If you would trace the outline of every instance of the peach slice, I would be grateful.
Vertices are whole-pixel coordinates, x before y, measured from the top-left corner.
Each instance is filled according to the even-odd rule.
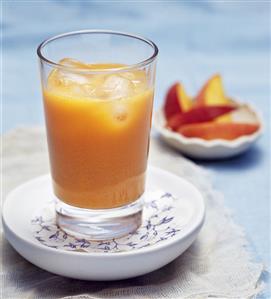
[[[237,105],[236,109],[233,111],[218,117],[214,120],[214,122],[219,123],[227,123],[231,122],[238,123],[257,123],[260,121],[259,120],[256,113],[255,112],[249,105],[245,104],[237,103],[232,100],[231,101],[233,104],[234,102],[236,106]]]
[[[186,137],[196,137],[208,140],[218,139],[233,140],[241,136],[248,135],[255,133],[259,128],[259,124],[245,123],[220,123],[208,122],[210,123],[196,124],[190,124],[180,127],[178,130],[179,133]]]
[[[231,103],[231,100],[226,97],[223,87],[222,80],[221,76],[218,74],[216,74],[207,81],[205,85],[204,85],[195,99],[195,106],[201,106],[222,105],[227,105]]]
[[[166,119],[168,119],[174,115],[183,112],[188,111],[192,106],[192,102],[191,100],[186,93],[183,86],[179,83],[175,83],[168,91],[166,97],[164,108],[165,115]]]
[[[232,111],[237,108],[234,106],[203,106],[201,107],[196,107],[186,112],[174,115],[168,119],[167,126],[171,128],[172,130],[176,130],[181,126],[186,124],[197,123],[208,122],[213,120],[217,117],[223,115]]]
[[[219,123],[228,123],[232,121],[232,117],[231,113],[227,113],[223,115],[218,117],[214,120],[214,122]]]

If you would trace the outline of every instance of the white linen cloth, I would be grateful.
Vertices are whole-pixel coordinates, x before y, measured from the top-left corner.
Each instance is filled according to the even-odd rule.
[[[260,292],[263,288],[260,278],[263,268],[263,264],[254,262],[247,247],[247,242],[243,230],[233,222],[230,213],[224,205],[223,195],[213,189],[207,172],[165,145],[155,138],[151,138],[150,163],[174,173],[192,182],[202,193],[205,199],[207,210],[205,224],[196,241],[184,254],[168,265],[150,274],[128,280],[112,282],[94,282],[74,280],[51,274],[34,266],[18,255],[3,237],[1,241],[2,263],[1,279],[2,283],[2,294],[5,299],[29,298],[33,299],[58,298],[79,298],[83,299],[96,298],[188,298],[199,299],[210,298],[251,298]],[[43,128],[18,128],[5,135],[3,139],[3,198],[12,189],[21,183],[49,171],[45,133]]]

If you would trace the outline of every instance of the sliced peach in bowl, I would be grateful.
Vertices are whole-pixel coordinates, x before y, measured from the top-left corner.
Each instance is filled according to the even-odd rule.
[[[222,159],[232,157],[245,151],[258,139],[262,132],[262,128],[263,124],[260,116],[254,108],[246,104],[239,104],[237,101],[238,108],[229,113],[223,115],[230,117],[230,121],[225,121],[221,124],[233,123],[242,125],[238,129],[238,135],[235,131],[234,139],[221,139],[221,134],[219,138],[206,140],[199,136],[191,137],[187,137],[178,132],[168,128],[163,109],[162,108],[157,111],[154,116],[154,125],[160,134],[162,139],[171,146],[185,154],[193,158],[208,159],[212,160],[215,159]],[[253,125],[250,128],[251,132],[255,132],[248,135],[243,135],[245,129],[246,134],[248,133],[248,125],[244,130],[242,124],[246,124]],[[219,117],[214,120],[210,123],[216,123]],[[187,124],[180,127],[190,126],[195,124]],[[196,125],[201,125],[205,123],[199,123]],[[232,134],[230,138],[234,138]],[[242,129],[242,134],[239,134]]]

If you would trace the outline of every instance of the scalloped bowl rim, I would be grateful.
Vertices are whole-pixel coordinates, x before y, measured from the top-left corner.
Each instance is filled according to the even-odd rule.
[[[263,123],[262,118],[257,111],[252,105],[246,103],[242,103],[238,101],[234,102],[245,105],[253,112],[260,126],[258,130],[253,134],[241,136],[233,140],[218,139],[212,140],[205,140],[201,138],[193,137],[186,137],[178,133],[176,133],[166,128],[162,125],[160,120],[161,114],[164,119],[163,105],[155,112],[154,119],[154,126],[163,137],[175,139],[175,140],[184,144],[195,145],[199,145],[204,147],[209,148],[216,146],[222,146],[230,148],[236,148],[247,142],[252,142],[258,138],[262,134],[263,130]]]

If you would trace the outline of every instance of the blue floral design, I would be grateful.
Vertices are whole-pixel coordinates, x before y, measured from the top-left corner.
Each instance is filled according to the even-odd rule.
[[[176,200],[169,192],[157,191],[152,193],[150,192],[146,194],[143,224],[137,231],[121,238],[107,241],[91,241],[83,238],[79,239],[69,235],[61,230],[56,224],[55,212],[53,203],[50,203],[36,214],[31,221],[31,225],[35,239],[43,245],[53,248],[71,251],[90,252],[117,252],[135,250],[148,247],[175,237],[181,230],[180,223],[176,219],[174,205]]]

